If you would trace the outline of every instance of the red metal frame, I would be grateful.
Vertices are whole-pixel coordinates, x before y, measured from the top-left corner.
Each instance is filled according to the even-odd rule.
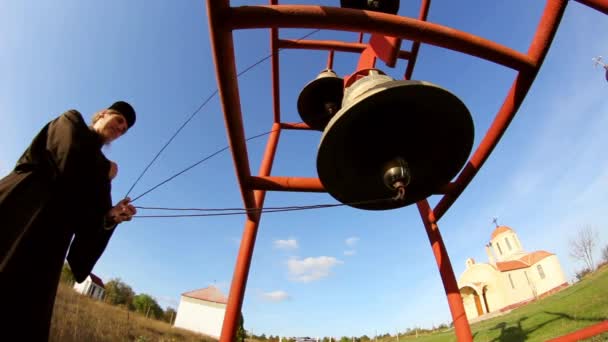
[[[442,47],[479,57],[513,69],[518,73],[489,130],[456,180],[439,191],[444,196],[432,210],[425,199],[417,204],[433,250],[447,297],[458,341],[472,341],[472,336],[454,273],[437,224],[483,165],[506,130],[531,86],[543,62],[567,4],[567,0],[548,0],[529,49],[525,54],[481,37],[437,24],[426,22],[431,0],[422,0],[418,19],[380,13],[330,7],[294,5],[278,5],[278,0],[270,0],[268,6],[231,7],[228,0],[207,0],[207,5],[212,49],[220,98],[237,177],[245,208],[262,208],[267,191],[326,192],[318,178],[271,176],[271,170],[280,134],[283,129],[310,130],[306,124],[282,122],[280,112],[279,49],[329,50],[327,68],[333,67],[334,52],[348,52],[361,54],[358,70],[369,66],[378,56],[390,65],[398,58],[408,61],[403,78],[411,79],[421,43]],[[258,176],[251,175],[241,112],[232,30],[254,28],[270,28],[270,35],[273,112],[274,121]],[[220,341],[233,342],[241,308],[261,214],[252,210],[247,216],[229,295]],[[279,28],[316,28],[360,32],[358,42],[349,42],[325,40],[291,40],[279,38]],[[578,0],[579,2],[608,15],[608,0]],[[403,51],[399,48],[401,40],[413,40],[411,51]],[[369,45],[362,42],[364,33],[372,34]],[[592,330],[596,333],[608,330],[604,324]]]

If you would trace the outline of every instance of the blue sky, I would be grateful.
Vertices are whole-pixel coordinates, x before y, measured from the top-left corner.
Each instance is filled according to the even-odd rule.
[[[35,133],[47,122],[71,107],[88,116],[120,99],[131,102],[139,113],[136,127],[104,152],[119,164],[120,172],[112,187],[115,201],[122,198],[146,165],[183,122],[215,90],[216,81],[210,49],[205,1],[87,1],[4,1],[0,3],[0,128],[0,174],[8,173]],[[568,258],[568,241],[582,225],[593,224],[600,233],[599,246],[608,244],[608,231],[605,225],[608,178],[608,161],[605,157],[608,122],[608,86],[601,68],[594,68],[590,58],[608,53],[606,16],[571,1],[542,70],[514,121],[486,164],[439,224],[457,276],[463,272],[466,257],[486,262],[484,247],[493,229],[492,217],[516,230],[526,251],[544,249],[557,254],[569,279],[581,265]],[[267,214],[262,217],[243,308],[246,328],[257,334],[301,336],[371,335],[450,322],[449,311],[435,262],[415,206],[377,213],[347,208]],[[242,216],[203,218],[136,219],[119,227],[94,271],[105,280],[118,276],[137,292],[153,295],[161,305],[176,307],[180,294],[215,283],[227,295],[244,221]],[[476,146],[484,135],[516,74],[512,70],[449,50],[422,45],[413,78],[430,81],[451,90],[469,107],[475,122]],[[488,38],[526,53],[544,5],[542,1],[521,0],[506,2],[434,0],[428,20]],[[224,152],[141,198],[135,205],[177,207],[232,207],[243,206],[230,153]],[[185,128],[139,182],[131,195],[137,195],[228,144],[218,99],[213,99]],[[302,87],[325,67],[326,52],[281,51],[281,108],[284,121],[299,122],[295,101]],[[246,136],[270,131],[272,120],[269,62],[265,62],[239,78]],[[321,134],[317,132],[285,131],[281,137],[272,175],[315,176],[316,151]],[[268,30],[235,31],[238,71],[269,54]],[[268,193],[266,206],[306,205],[336,202],[328,194]],[[266,141],[263,137],[248,143],[252,173],[257,173]],[[339,52],[334,67],[340,76],[352,73],[358,56]],[[357,33],[317,32],[309,38],[357,40]],[[417,16],[418,3],[403,1],[400,15]],[[298,38],[311,30],[281,30],[281,37]],[[377,65],[395,78],[403,74],[405,64],[400,62],[395,70]],[[336,6],[338,0],[305,2]],[[232,1],[233,5],[266,3],[261,1]]]

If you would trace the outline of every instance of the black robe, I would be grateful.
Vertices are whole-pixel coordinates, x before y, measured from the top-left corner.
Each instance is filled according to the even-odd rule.
[[[104,217],[111,207],[111,184],[108,176],[110,164],[101,151],[102,142],[99,136],[87,126],[80,113],[71,109],[46,125],[35,138],[19,160],[14,170],[0,181],[0,311],[4,317],[0,317],[0,340],[15,332],[19,339],[26,341],[46,341],[48,337],[53,307],[62,267],[68,250],[67,260],[77,281],[82,282],[89,274],[104,250],[113,232],[104,227]]]

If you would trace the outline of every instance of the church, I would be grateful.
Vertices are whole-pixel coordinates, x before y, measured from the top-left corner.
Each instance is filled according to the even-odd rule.
[[[468,319],[472,320],[489,313],[502,312],[518,307],[538,298],[551,294],[568,286],[558,258],[555,254],[542,250],[531,252],[525,251],[515,231],[507,226],[497,226],[491,235],[490,241],[485,247],[488,258],[488,263],[477,263],[471,258],[466,259],[466,269],[460,277],[458,284]]]

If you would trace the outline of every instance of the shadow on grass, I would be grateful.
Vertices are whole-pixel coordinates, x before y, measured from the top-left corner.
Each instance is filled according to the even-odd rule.
[[[524,316],[517,321],[516,326],[507,326],[507,323],[503,322],[496,325],[492,330],[496,330],[500,329],[500,333],[499,337],[491,341],[503,342],[508,341],[522,341],[526,340],[529,333],[529,331],[524,330],[520,323],[528,318]]]
[[[530,334],[546,325],[556,321],[565,319],[572,321],[577,321],[600,322],[606,320],[608,317],[575,317],[569,314],[557,312],[542,311],[546,314],[556,316],[535,326],[526,329],[522,328],[522,322],[528,318],[527,316],[523,316],[517,321],[515,325],[509,325],[503,321],[490,330],[500,330],[500,335],[491,341],[494,342],[507,342],[524,341],[528,339]]]

